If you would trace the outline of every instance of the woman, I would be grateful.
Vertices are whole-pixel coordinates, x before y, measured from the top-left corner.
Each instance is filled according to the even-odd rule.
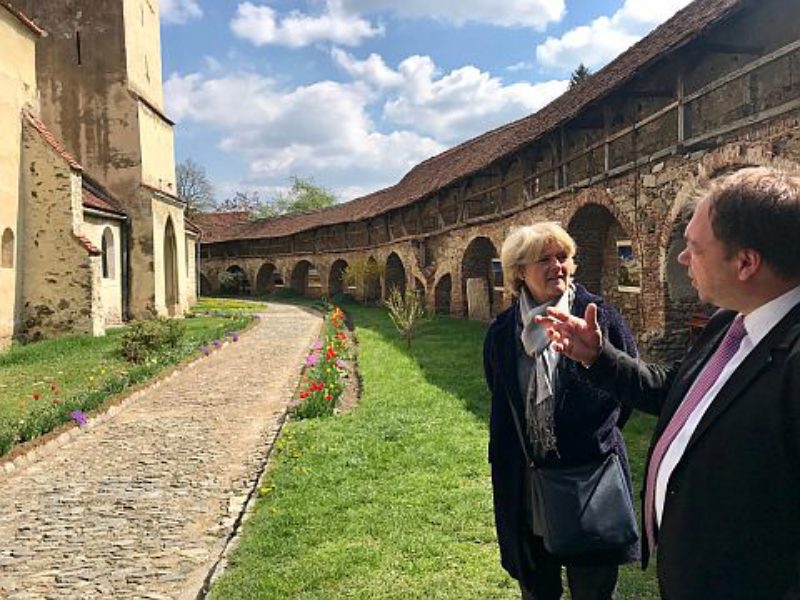
[[[603,335],[615,346],[635,356],[634,338],[619,314],[599,297],[572,281],[576,243],[562,227],[555,223],[540,223],[515,229],[504,242],[501,253],[504,280],[514,299],[511,307],[499,315],[490,326],[484,343],[484,369],[492,396],[489,449],[494,497],[495,518],[503,568],[519,582],[523,599],[549,600],[562,597],[561,568],[565,566],[572,600],[612,599],[617,582],[618,565],[638,559],[638,542],[618,549],[566,557],[553,556],[545,549],[537,521],[530,507],[530,477],[509,404],[510,397],[538,466],[561,467],[585,465],[613,452],[618,453],[630,487],[630,477],[624,443],[619,427],[629,414],[614,397],[594,387],[584,375],[581,365],[551,350],[544,330],[533,322],[533,317],[552,305],[581,316],[589,303],[595,302]]]

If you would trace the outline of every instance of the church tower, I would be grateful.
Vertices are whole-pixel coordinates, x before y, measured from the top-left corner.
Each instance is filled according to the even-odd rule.
[[[41,99],[41,118],[66,148],[83,166],[86,175],[108,190],[122,202],[129,216],[126,243],[128,252],[127,285],[128,313],[135,318],[159,315],[179,315],[186,310],[191,295],[188,251],[193,244],[185,229],[185,205],[176,195],[173,123],[164,113],[161,54],[159,0],[17,0],[15,4],[49,33],[37,43],[36,62],[37,78]]]

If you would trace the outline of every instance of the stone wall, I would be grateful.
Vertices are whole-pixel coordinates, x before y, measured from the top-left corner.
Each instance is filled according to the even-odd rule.
[[[21,222],[25,234],[20,241],[19,266],[20,273],[21,325],[18,335],[22,340],[33,340],[66,333],[86,333],[100,336],[104,331],[104,320],[101,308],[101,262],[99,251],[85,238],[81,237],[82,231],[74,228],[76,221],[80,224],[82,195],[81,178],[52,147],[43,140],[38,132],[26,122],[23,127],[22,146],[23,176],[22,215]]]

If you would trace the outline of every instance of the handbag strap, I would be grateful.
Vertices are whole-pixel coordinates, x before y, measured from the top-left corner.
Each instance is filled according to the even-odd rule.
[[[501,384],[508,402],[522,450],[528,465],[534,468],[537,468],[534,460],[532,460],[528,452],[527,445],[520,423],[520,421],[504,378],[500,377]],[[497,356],[496,351],[493,347],[493,361],[496,373],[500,372],[497,368]]]

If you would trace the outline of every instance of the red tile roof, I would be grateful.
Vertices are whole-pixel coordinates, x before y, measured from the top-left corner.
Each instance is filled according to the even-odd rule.
[[[203,243],[222,241],[229,239],[235,239],[239,231],[245,226],[251,222],[251,213],[244,211],[238,211],[234,212],[202,213],[193,213],[192,217],[192,221],[199,229],[202,234]]]
[[[184,217],[184,224],[185,229],[192,232],[196,234],[201,234],[201,229],[187,217]]]
[[[27,120],[37,131],[44,140],[69,164],[71,168],[77,171],[83,171],[82,167],[73,156],[68,153],[64,147],[38,118],[26,110],[24,114]]]
[[[102,254],[101,250],[96,247],[88,238],[82,235],[73,234],[76,240],[83,246],[87,253],[94,256],[98,256]]]
[[[13,5],[9,0],[0,0],[0,6],[4,7],[21,22],[21,23],[38,36],[44,36],[48,34],[41,28],[33,21]]]
[[[89,180],[84,175],[82,190],[82,202],[83,206],[125,217],[127,216],[120,203],[105,190],[93,181]]]
[[[286,216],[265,221],[233,220],[227,217],[211,218],[200,224],[205,242],[287,236],[317,227],[361,220],[413,203],[510,155],[578,115],[581,110],[605,97],[659,60],[701,35],[714,24],[732,14],[743,6],[745,0],[696,0],[591,77],[591,84],[576,86],[536,113],[481,135],[424,161],[412,169],[395,185],[360,198],[312,213]]]

